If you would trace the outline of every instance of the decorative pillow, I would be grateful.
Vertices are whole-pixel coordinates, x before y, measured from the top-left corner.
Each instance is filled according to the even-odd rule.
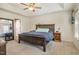
[[[35,31],[38,32],[49,32],[49,29],[47,28],[39,28]]]

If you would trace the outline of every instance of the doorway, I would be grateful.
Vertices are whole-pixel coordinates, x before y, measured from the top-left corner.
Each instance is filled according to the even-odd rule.
[[[16,21],[15,19],[15,26],[14,24],[15,29],[14,27],[15,32],[14,30],[15,34],[14,33],[15,37],[14,35],[16,41],[18,41],[18,35],[20,34],[21,30],[21,22],[18,18]]]

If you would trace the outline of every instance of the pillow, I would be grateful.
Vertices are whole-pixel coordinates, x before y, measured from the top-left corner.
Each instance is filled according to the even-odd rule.
[[[49,32],[49,29],[47,28],[39,28],[35,31],[38,32]]]

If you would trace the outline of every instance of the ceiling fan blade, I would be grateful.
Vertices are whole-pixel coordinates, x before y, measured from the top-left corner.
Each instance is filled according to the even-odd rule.
[[[34,8],[41,9],[41,7],[40,7],[36,7]]]
[[[24,10],[28,9],[29,8],[24,8]]]
[[[26,6],[28,6],[28,5],[24,3],[19,3]]]
[[[34,10],[31,11],[35,12],[35,8]]]
[[[34,5],[35,5],[35,3],[31,3]]]

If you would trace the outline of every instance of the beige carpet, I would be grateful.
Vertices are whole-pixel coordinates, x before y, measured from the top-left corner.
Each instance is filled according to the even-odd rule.
[[[7,55],[70,55],[79,54],[79,51],[77,50],[73,44],[74,43],[66,42],[55,42],[51,41],[47,46],[46,49],[47,47],[47,51],[45,52],[42,51],[42,47],[33,45],[32,44],[21,42],[19,45],[16,41],[12,40],[14,41],[8,41],[7,46]]]

